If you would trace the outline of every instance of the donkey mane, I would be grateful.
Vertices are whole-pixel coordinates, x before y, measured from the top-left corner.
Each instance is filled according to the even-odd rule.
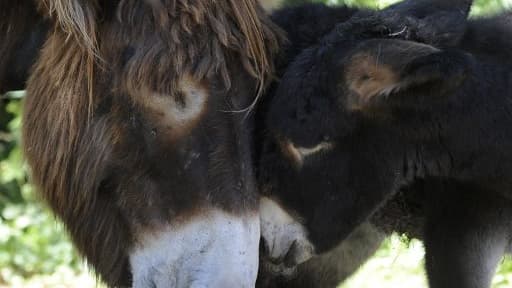
[[[225,51],[237,52],[244,67],[254,78],[258,79],[260,87],[264,87],[273,72],[273,56],[277,51],[282,38],[278,27],[270,21],[256,0],[241,1],[235,0],[218,1],[212,0],[164,0],[160,1],[152,0],[145,0],[153,9],[153,19],[158,29],[172,31],[173,52],[177,56],[173,58],[177,76],[190,71],[199,79],[212,74],[220,73],[226,85],[230,87],[230,76],[225,61]],[[88,57],[88,61],[94,60],[101,60],[100,44],[98,38],[98,23],[104,15],[99,15],[96,8],[102,5],[96,0],[41,0],[40,9],[47,11],[60,25],[60,29],[68,35],[76,39]],[[138,1],[130,0],[119,0],[119,20],[134,25],[133,13]],[[194,32],[197,32],[197,26],[209,30],[209,35],[215,35],[206,46],[187,43]],[[127,14],[123,14],[122,10],[132,10]],[[202,58],[200,64],[196,63],[198,58]],[[89,79],[92,74],[92,69],[89,73]],[[138,79],[142,82],[147,79]]]
[[[280,30],[270,22],[256,0],[172,0],[152,1],[127,0],[111,1],[87,0],[39,0],[39,7],[54,23],[29,81],[26,104],[24,115],[23,144],[26,157],[32,169],[32,177],[42,196],[66,225],[76,246],[108,284],[112,286],[128,285],[129,266],[127,257],[131,234],[124,215],[119,213],[117,195],[128,183],[118,183],[116,169],[123,165],[112,159],[124,159],[134,155],[114,155],[120,146],[130,141],[119,119],[123,104],[108,96],[113,93],[128,94],[134,91],[151,91],[177,97],[180,79],[186,74],[199,81],[206,80],[221,82],[224,89],[229,89],[232,77],[229,72],[234,63],[240,66],[260,84],[260,92],[273,73],[272,59],[281,41]],[[135,157],[135,161],[144,161]]]

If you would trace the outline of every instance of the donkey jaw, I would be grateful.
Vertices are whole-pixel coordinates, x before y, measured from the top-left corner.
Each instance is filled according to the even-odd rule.
[[[257,278],[260,229],[260,222],[257,214],[238,216],[228,214],[219,210],[215,210],[198,216],[184,224],[170,225],[166,231],[142,236],[140,243],[130,254],[130,262],[132,269],[134,288],[165,287],[179,288],[192,287],[198,288],[203,287],[222,288],[227,287],[254,287]]]

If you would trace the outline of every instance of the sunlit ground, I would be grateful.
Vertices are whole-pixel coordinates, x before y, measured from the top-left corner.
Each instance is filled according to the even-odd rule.
[[[10,283],[6,284],[0,284],[0,288],[106,288],[105,286],[100,284],[92,274],[85,268],[81,271],[77,272],[70,268],[60,267],[52,275],[40,275],[34,276],[28,279],[25,279],[19,276],[15,276],[10,279]]]
[[[350,279],[343,285],[339,288],[395,288],[399,287],[416,288],[428,288],[426,280],[424,267],[424,247],[420,241],[414,240],[407,244],[395,235],[385,242],[375,256],[364,265],[357,274]],[[492,288],[499,288],[512,287],[512,261],[508,258],[501,263],[498,273],[494,278]]]

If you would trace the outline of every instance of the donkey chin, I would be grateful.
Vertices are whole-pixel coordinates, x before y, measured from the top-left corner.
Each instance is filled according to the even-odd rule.
[[[130,262],[133,272],[133,287],[137,288],[156,287],[191,287],[195,288],[206,287],[220,288],[233,287],[254,287],[258,270],[258,258],[260,227],[260,220],[257,213],[243,217],[235,216],[219,210],[210,212],[181,223],[171,225],[154,233],[146,233],[138,240],[140,244],[135,247],[130,254]]]

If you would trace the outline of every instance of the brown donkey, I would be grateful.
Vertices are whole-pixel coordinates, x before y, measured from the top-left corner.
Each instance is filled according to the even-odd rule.
[[[272,57],[279,44],[279,30],[267,19],[257,0],[37,0],[39,8],[53,25],[30,76],[24,113],[23,146],[38,191],[65,224],[77,248],[106,283],[111,286],[156,287],[253,287],[256,280],[260,231],[257,194],[251,160],[251,124],[249,111],[272,73]]]

